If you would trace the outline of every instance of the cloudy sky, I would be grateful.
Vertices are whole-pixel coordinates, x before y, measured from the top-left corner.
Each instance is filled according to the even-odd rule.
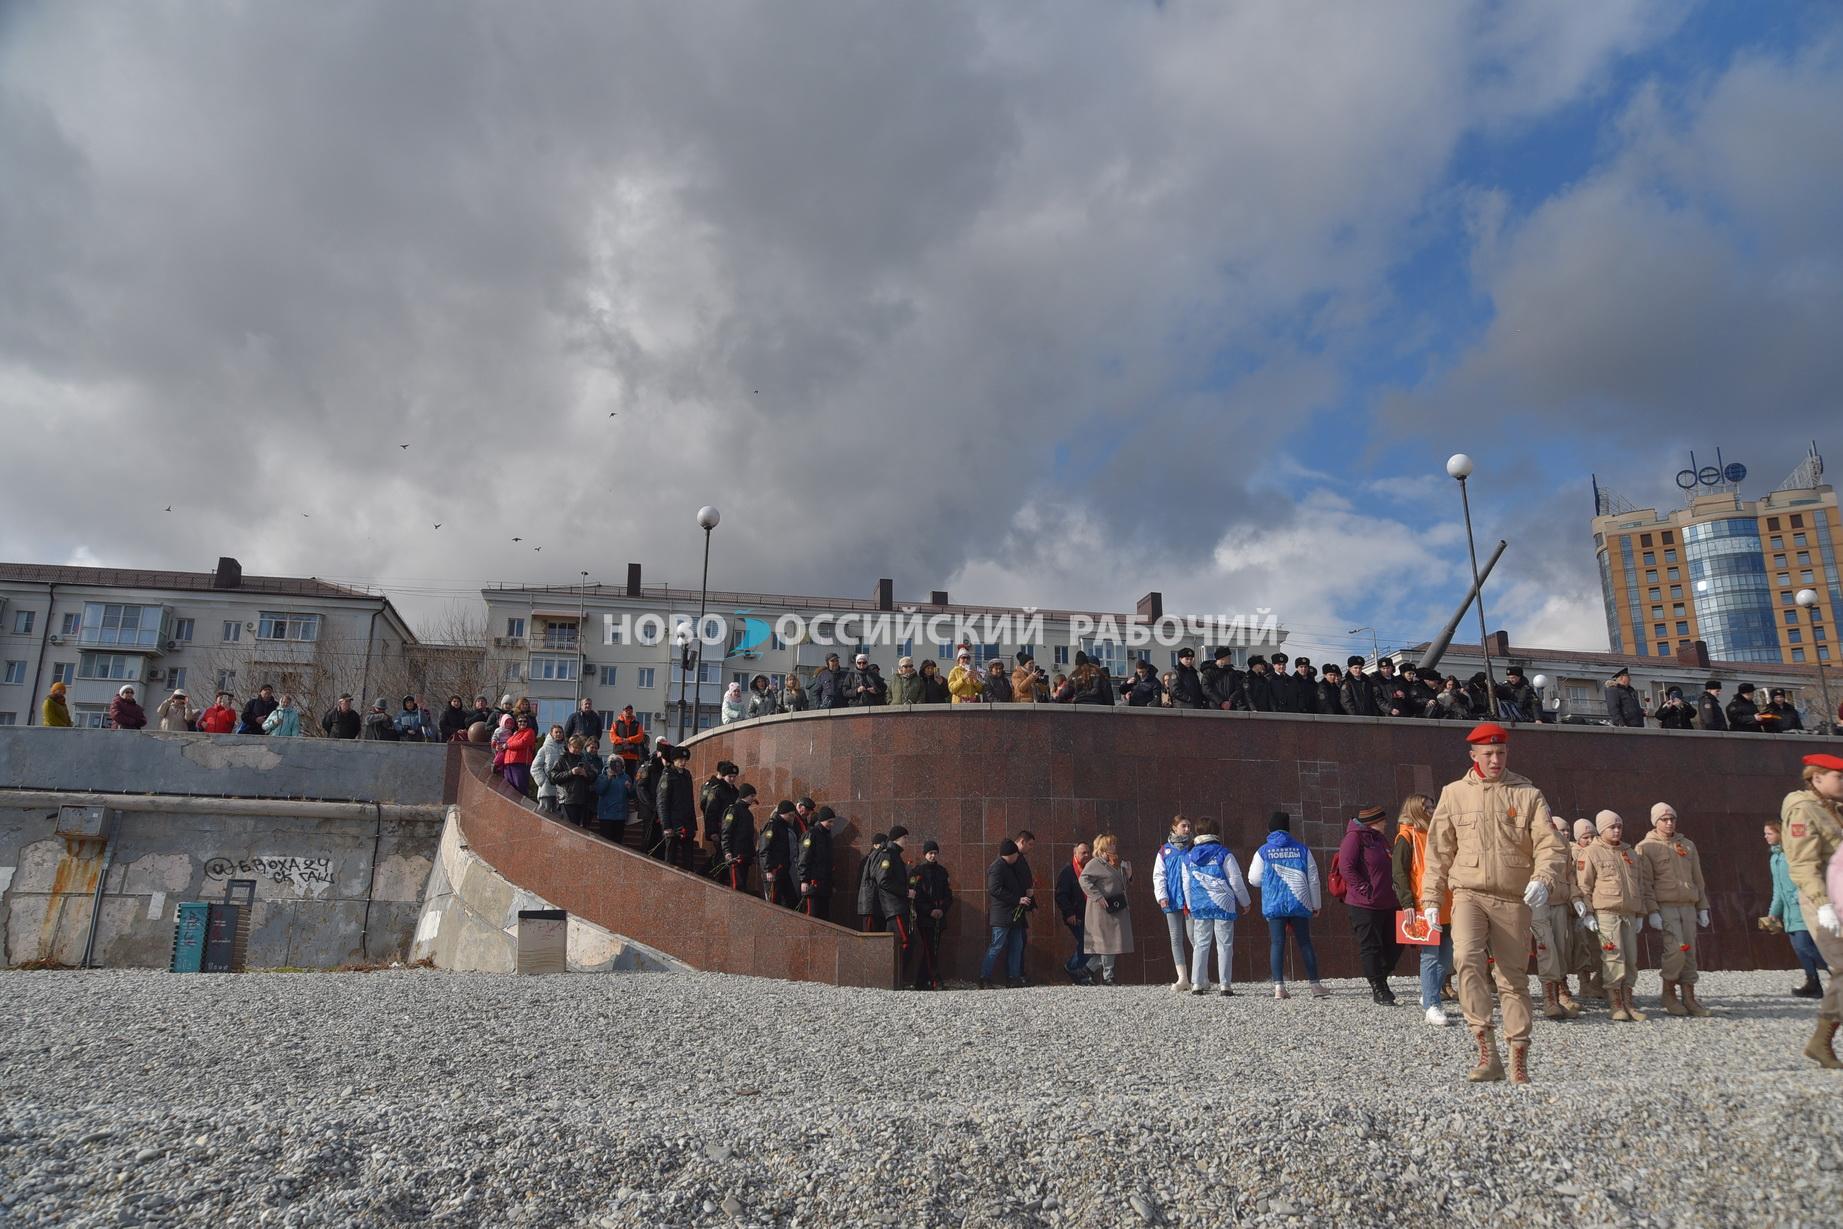
[[[697,583],[700,503],[720,505],[713,585],[864,597],[887,574],[900,595],[1120,610],[1157,588],[1171,610],[1275,610],[1301,642],[1344,652],[1351,626],[1375,624],[1385,645],[1425,638],[1463,592],[1464,540],[1445,456],[1472,452],[1479,536],[1512,542],[1488,601],[1518,643],[1605,647],[1591,542],[1589,474],[1640,504],[1667,502],[1690,449],[1747,463],[1760,494],[1797,464],[1809,439],[1834,450],[1843,367],[1843,21],[1833,4],[1053,3],[100,3],[0,3],[0,470],[0,559],[200,569],[233,554],[249,569],[382,584],[418,612],[491,581],[617,581],[639,560],[653,582]]]

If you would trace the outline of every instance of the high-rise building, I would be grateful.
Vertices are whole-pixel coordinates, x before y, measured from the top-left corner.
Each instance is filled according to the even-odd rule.
[[[1744,499],[1738,490],[1746,471],[1739,465],[1692,467],[1677,475],[1687,503],[1668,511],[1634,507],[1597,485],[1593,530],[1612,651],[1637,657],[1676,657],[1703,640],[1709,658],[1731,662],[1827,663],[1834,660],[1834,631],[1843,600],[1837,553],[1843,530],[1835,488],[1820,481],[1823,463],[1814,445],[1804,462],[1778,488],[1757,499]],[[1801,605],[1797,596],[1808,589],[1816,601]]]

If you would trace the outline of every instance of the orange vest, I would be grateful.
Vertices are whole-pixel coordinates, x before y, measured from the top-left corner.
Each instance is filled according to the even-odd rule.
[[[1402,902],[1402,908],[1418,907],[1425,866],[1427,832],[1416,829],[1410,824],[1404,822],[1398,826],[1397,841],[1407,840],[1412,844],[1413,850],[1411,858],[1410,874],[1413,897],[1412,902]],[[1450,922],[1452,906],[1452,895],[1450,891],[1445,891],[1440,904],[1442,920]]]

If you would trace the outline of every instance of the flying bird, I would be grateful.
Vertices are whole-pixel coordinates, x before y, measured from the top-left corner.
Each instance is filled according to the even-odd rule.
[[[173,506],[169,505],[165,507],[164,511],[169,513],[173,511]]]
[[[607,415],[610,417],[616,417],[618,412],[611,412]]]
[[[410,445],[407,443],[403,443],[399,445],[400,449],[406,450]]]
[[[433,523],[433,528],[438,530],[442,527],[442,523]]]
[[[310,514],[304,513],[300,514],[303,518],[310,518]]]
[[[534,551],[538,551],[539,553],[543,549],[541,545],[540,546],[534,547]]]
[[[524,538],[515,536],[512,540],[516,543],[523,542]]]

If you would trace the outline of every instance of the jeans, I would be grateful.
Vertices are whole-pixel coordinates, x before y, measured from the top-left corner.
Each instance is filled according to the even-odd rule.
[[[1092,975],[1099,978],[1107,985],[1113,985],[1115,981],[1115,969],[1117,958],[1114,954],[1097,955],[1087,957],[1087,967]]]
[[[1178,980],[1186,980],[1189,965],[1185,950],[1186,931],[1186,916],[1181,912],[1166,912],[1165,916],[1168,927],[1172,955]]]
[[[1270,934],[1270,958],[1271,980],[1276,984],[1283,983],[1286,931],[1291,927],[1309,982],[1317,982],[1319,976],[1315,950],[1311,937],[1309,916],[1267,917]]]
[[[1829,967],[1819,952],[1816,944],[1808,931],[1792,931],[1787,933],[1787,937],[1800,964],[1809,979],[1815,979],[1819,970],[1829,971]]]
[[[1067,926],[1074,939],[1074,950],[1072,956],[1064,963],[1065,972],[1073,979],[1079,979],[1087,967],[1087,957],[1085,953],[1085,925],[1077,924]]]
[[[1190,979],[1194,989],[1208,988],[1211,947],[1215,946],[1218,974],[1218,984],[1225,989],[1230,986],[1232,979],[1232,958],[1235,923],[1233,919],[1207,919],[1192,917],[1189,922],[1193,951]]]
[[[1440,944],[1419,947],[1421,989],[1420,1004],[1423,1009],[1438,1005],[1441,1001],[1441,988],[1445,980],[1451,973],[1453,965],[1453,948],[1450,928],[1443,928],[1440,933]]]
[[[1006,960],[1008,981],[1018,981],[1022,979],[1023,958],[1027,931],[1024,926],[991,926],[991,941],[981,965],[981,979],[990,980],[996,964],[1002,954]]]

